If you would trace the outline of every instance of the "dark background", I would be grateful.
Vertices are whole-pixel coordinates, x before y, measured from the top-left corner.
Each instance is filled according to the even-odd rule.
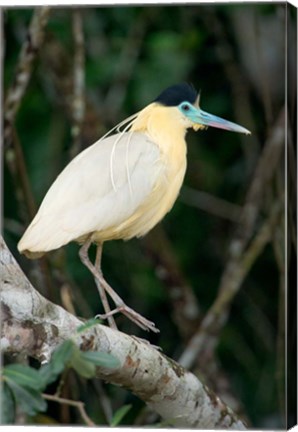
[[[17,252],[16,245],[52,182],[74,154],[93,143],[110,128],[149,103],[167,86],[183,81],[191,82],[201,93],[201,106],[204,110],[240,124],[253,132],[250,137],[214,129],[188,134],[188,168],[183,189],[173,209],[156,229],[142,240],[116,241],[104,244],[103,268],[106,279],[129,305],[155,322],[161,333],[147,335],[121,316],[116,318],[121,331],[147,338],[177,361],[217,296],[227,264],[231,260],[233,240],[248,237],[242,256],[270,217],[273,206],[284,200],[284,150],[280,152],[269,179],[265,178],[264,164],[256,171],[266,145],[274,138],[277,125],[283,127],[285,96],[285,34],[286,4],[276,4],[128,7],[68,8],[52,9],[42,45],[35,61],[31,78],[16,118],[12,142],[6,142],[4,162],[4,233],[6,242],[36,288],[49,298],[84,318],[90,318],[102,310],[92,277],[79,261],[77,244],[70,244],[39,262],[29,261]],[[191,369],[252,426],[258,428],[276,428],[285,426],[284,359],[284,216],[282,212],[272,226],[270,239],[255,255],[229,304],[224,311],[224,324],[210,333],[211,345],[201,352]],[[99,424],[107,424],[107,415],[99,400],[105,395],[113,411],[125,404],[133,405],[121,424],[140,425],[156,423],[158,419],[148,413],[141,402],[124,390],[94,381],[84,381],[72,373],[68,373],[62,396],[83,400],[91,417]],[[4,90],[6,94],[12,83],[19,54],[33,13],[33,9],[12,9],[4,11]],[[85,112],[82,122],[75,117],[73,98],[76,86],[73,77],[77,67],[75,57],[84,56],[85,92]],[[71,407],[50,405],[47,414],[33,419],[34,423],[80,423],[81,419]],[[257,175],[264,186],[258,200],[257,213],[249,232],[244,221],[247,214],[240,212],[248,198],[247,193]],[[75,20],[82,18],[84,43],[76,46],[74,34],[78,35]],[[294,39],[294,10],[289,12],[288,32],[290,44]],[[193,301],[197,308],[193,317],[187,319],[181,310]],[[288,59],[288,80],[293,80],[295,60],[291,54]],[[289,92],[290,118],[293,112],[294,99]],[[15,155],[16,141],[23,154]],[[18,164],[14,158],[25,162]]]

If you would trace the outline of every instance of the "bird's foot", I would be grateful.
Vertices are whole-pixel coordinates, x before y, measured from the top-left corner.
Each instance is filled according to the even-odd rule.
[[[123,314],[141,328],[146,331],[150,331],[150,330],[156,333],[159,333],[159,329],[156,328],[154,322],[148,320],[144,317],[126,305],[125,304],[121,304],[121,305],[117,307],[111,311],[105,314],[96,315],[96,318],[102,319],[106,319],[111,316],[117,313],[121,313]]]

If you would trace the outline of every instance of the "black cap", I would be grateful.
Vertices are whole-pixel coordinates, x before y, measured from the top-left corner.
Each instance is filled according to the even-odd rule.
[[[196,100],[198,95],[197,91],[195,90],[193,86],[187,83],[180,83],[167,88],[157,97],[154,101],[166,106],[176,106],[185,101],[189,102],[193,104]]]

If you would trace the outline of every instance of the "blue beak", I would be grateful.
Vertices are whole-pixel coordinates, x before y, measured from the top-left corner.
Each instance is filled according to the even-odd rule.
[[[190,113],[189,117],[193,122],[209,127],[213,127],[235,132],[247,134],[251,134],[251,132],[245,128],[235,123],[226,120],[217,116],[208,113],[200,109],[194,108],[194,112]]]
[[[208,113],[202,110],[198,107],[191,104],[187,102],[183,102],[178,107],[181,112],[192,122],[196,125],[200,126],[213,127],[235,132],[247,134],[252,134],[249,130],[235,123],[228,121],[224,119]]]

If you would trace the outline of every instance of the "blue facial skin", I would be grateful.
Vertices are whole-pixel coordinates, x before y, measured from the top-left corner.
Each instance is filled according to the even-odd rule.
[[[247,134],[250,134],[250,131],[243,127],[239,125],[216,116],[208,113],[197,107],[186,101],[179,104],[178,108],[182,114],[194,123],[209,127],[213,127],[235,132]]]

